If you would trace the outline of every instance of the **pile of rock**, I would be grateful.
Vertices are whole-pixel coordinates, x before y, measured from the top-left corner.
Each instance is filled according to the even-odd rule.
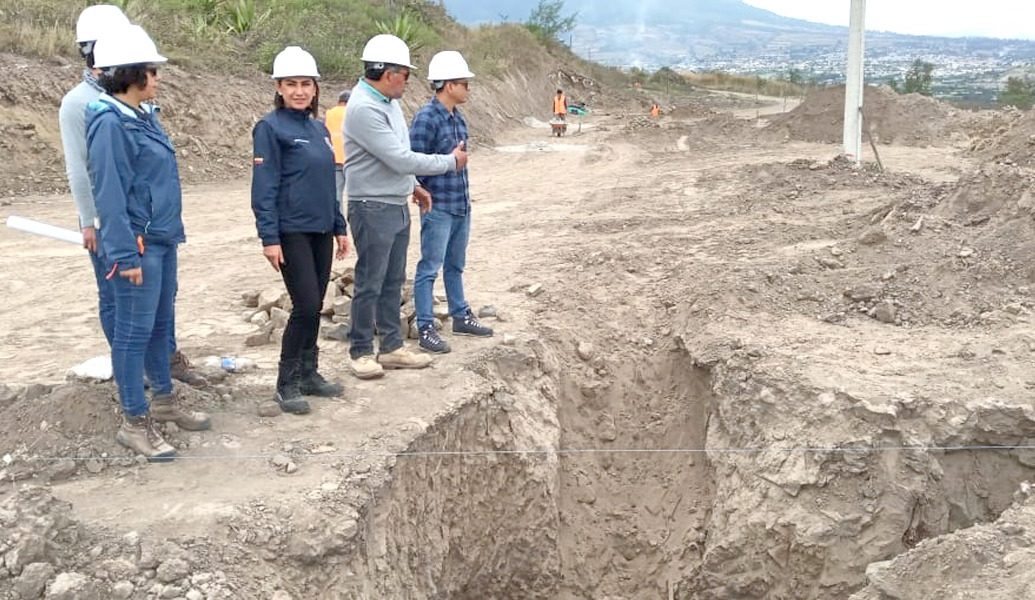
[[[241,296],[246,310],[241,314],[244,320],[256,325],[258,329],[247,337],[246,346],[257,346],[280,342],[292,308],[292,301],[283,287],[273,287],[262,291],[246,292]],[[333,272],[324,298],[321,313],[321,338],[329,340],[346,341],[350,320],[352,298],[354,294],[354,269],[349,268],[339,273]],[[403,287],[401,298],[400,317],[410,339],[417,339],[416,316],[412,282],[406,282]],[[434,299],[435,328],[441,329],[450,317],[445,297],[437,294]]]

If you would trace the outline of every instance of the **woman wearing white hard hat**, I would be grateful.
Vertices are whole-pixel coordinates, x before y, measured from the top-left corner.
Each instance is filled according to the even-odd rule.
[[[307,414],[311,408],[304,396],[337,397],[343,393],[342,386],[325,380],[318,372],[318,337],[322,304],[329,281],[336,240],[338,260],[345,258],[349,248],[345,221],[336,192],[334,151],[329,133],[324,124],[316,119],[319,101],[318,70],[314,58],[299,46],[289,46],[275,57],[272,76],[275,81],[275,110],[264,116],[253,129],[253,153],[252,206],[264,255],[274,269],[281,273],[292,302],[292,311],[283,335],[275,397],[282,410],[294,414]]]
[[[175,151],[158,120],[157,109],[148,103],[156,97],[159,80],[158,67],[166,61],[146,32],[138,26],[132,25],[104,34],[94,46],[94,66],[102,71],[98,81],[107,92],[88,106],[87,127],[88,158],[94,199],[98,214],[100,243],[115,291],[115,323],[112,350],[112,363],[125,420],[116,437],[118,442],[152,461],[172,460],[177,452],[165,441],[155,422],[171,422],[188,431],[210,428],[208,414],[181,410],[174,396],[170,370],[171,336],[174,328],[177,281],[177,246],[185,240],[181,212],[181,190]],[[144,373],[149,379],[154,399],[149,403],[145,394]]]

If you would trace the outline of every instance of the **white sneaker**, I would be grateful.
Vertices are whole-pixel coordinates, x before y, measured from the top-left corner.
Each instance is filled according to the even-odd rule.
[[[371,353],[355,359],[350,359],[349,366],[354,376],[360,379],[371,379],[383,376],[384,370],[382,366]]]
[[[403,347],[401,347],[394,351],[386,354],[378,354],[377,361],[384,369],[420,369],[429,366],[433,361],[432,357],[426,354],[412,352]]]

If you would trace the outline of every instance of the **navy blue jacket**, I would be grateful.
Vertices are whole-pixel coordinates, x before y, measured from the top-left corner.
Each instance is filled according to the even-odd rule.
[[[106,94],[102,94],[98,100],[89,104],[86,109],[88,162],[95,205],[100,222],[100,242],[102,252],[110,268],[117,264],[119,271],[141,266],[136,236],[142,236],[146,244],[176,244],[186,241],[181,215],[182,195],[174,147],[158,121],[156,108],[146,104],[137,110]]]
[[[334,152],[325,124],[310,117],[310,112],[287,109],[278,109],[262,117],[253,130],[254,153],[253,157],[252,208],[255,215],[258,234],[264,246],[280,244],[280,236],[284,233],[333,233],[340,236],[346,234],[346,223],[341,210],[341,201],[336,196]]]

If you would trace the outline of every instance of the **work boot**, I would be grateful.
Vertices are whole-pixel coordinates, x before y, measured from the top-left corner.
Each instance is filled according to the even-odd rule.
[[[434,324],[420,325],[418,337],[418,343],[420,348],[428,352],[444,354],[450,352],[450,347],[448,343],[441,338]]]
[[[150,414],[146,413],[137,417],[125,416],[124,421],[116,435],[116,441],[121,445],[143,456],[150,462],[165,462],[173,460],[176,455],[176,450],[164,440]]]
[[[177,350],[170,358],[170,367],[171,377],[192,387],[205,387],[208,383],[206,379],[199,373],[193,369],[187,357],[181,351]]]
[[[431,357],[425,354],[420,354],[409,351],[404,347],[400,347],[394,351],[384,354],[377,355],[377,362],[385,369],[420,369],[428,366],[434,361]]]
[[[300,394],[321,397],[340,397],[344,392],[343,386],[337,383],[331,383],[318,373],[318,362],[319,349],[315,347],[302,352],[299,385]]]
[[[452,330],[454,334],[481,337],[489,337],[493,335],[492,328],[482,325],[469,308],[463,316],[452,318]]]
[[[362,379],[373,379],[384,375],[384,370],[382,366],[371,353],[355,358],[350,358],[349,367],[355,377]]]
[[[310,406],[303,396],[299,386],[300,362],[297,358],[290,360],[281,360],[279,364],[278,378],[276,385],[276,395],[275,399],[282,411],[298,415],[310,413]]]
[[[162,423],[167,422],[173,422],[181,429],[188,431],[200,431],[210,429],[211,423],[209,415],[204,412],[183,410],[178,404],[177,400],[173,394],[154,395],[151,404],[151,416],[154,421]]]

